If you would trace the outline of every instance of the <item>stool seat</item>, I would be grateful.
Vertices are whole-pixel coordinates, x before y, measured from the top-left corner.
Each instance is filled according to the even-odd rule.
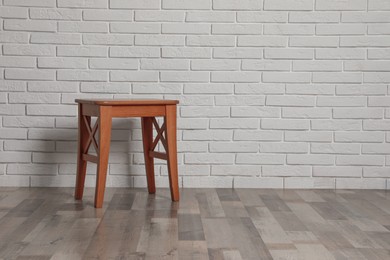
[[[146,175],[149,193],[155,193],[154,158],[162,159],[167,161],[169,181],[172,201],[179,201],[179,195],[177,157],[177,131],[176,126],[177,104],[180,102],[176,100],[138,99],[115,100],[113,99],[76,99],[75,102],[78,103],[78,155],[75,194],[75,199],[81,200],[83,196],[87,162],[97,163],[97,170],[95,196],[95,200],[94,204],[96,208],[101,208],[103,203],[108,163],[111,136],[112,118],[117,117],[140,117],[141,121]],[[155,150],[160,141],[166,153],[160,152]],[[164,117],[164,121],[161,127],[157,122],[156,117]],[[96,151],[96,155],[87,153],[92,144]],[[97,117],[96,123],[92,126],[91,122],[91,117]],[[154,138],[153,127],[156,131],[156,135]],[[98,133],[97,139],[94,135]]]

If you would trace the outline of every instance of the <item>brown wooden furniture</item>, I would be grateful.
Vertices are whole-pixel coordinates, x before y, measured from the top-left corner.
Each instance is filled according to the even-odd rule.
[[[76,99],[78,106],[78,151],[77,172],[75,194],[75,199],[79,200],[82,199],[85,181],[87,161],[92,162],[97,164],[97,169],[95,199],[94,204],[96,208],[102,208],[105,187],[109,154],[112,122],[112,117],[141,117],[143,142],[146,174],[149,193],[155,193],[154,162],[154,158],[167,160],[169,176],[169,181],[172,201],[179,201],[177,158],[176,129],[176,113],[178,100],[103,100],[105,99],[94,100]],[[166,152],[165,154],[154,150],[160,140]],[[164,117],[164,124],[160,127],[154,117]],[[96,151],[97,155],[87,154],[92,143]],[[91,117],[97,117],[97,121],[93,127],[91,125]],[[157,132],[157,136],[153,140],[153,125]],[[97,131],[99,134],[98,141],[94,138]]]

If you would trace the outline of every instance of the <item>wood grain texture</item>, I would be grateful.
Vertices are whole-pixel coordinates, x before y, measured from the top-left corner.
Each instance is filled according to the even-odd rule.
[[[301,259],[305,260],[330,259],[369,259],[390,259],[390,231],[386,221],[390,216],[387,211],[377,203],[377,199],[387,206],[390,202],[390,194],[385,191],[336,191],[316,190],[304,191],[290,190],[286,193],[279,190],[241,189],[184,189],[181,193],[182,199],[180,203],[171,202],[170,189],[160,189],[153,195],[142,189],[112,188],[106,189],[105,206],[97,210],[91,202],[95,191],[90,188],[85,189],[86,201],[74,201],[72,188],[0,188],[0,259],[38,260],[55,259],[193,259],[201,260],[216,259],[252,260],[265,259]]]

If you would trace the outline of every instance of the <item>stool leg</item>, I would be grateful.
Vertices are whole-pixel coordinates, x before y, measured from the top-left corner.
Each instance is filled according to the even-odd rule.
[[[146,174],[147,180],[148,190],[150,194],[154,194],[156,191],[155,185],[154,166],[154,158],[149,155],[149,150],[150,152],[152,147],[153,141],[153,128],[152,117],[142,117],[141,119],[143,143],[144,155]]]
[[[179,192],[178,177],[177,154],[177,140],[176,133],[177,129],[176,124],[177,126],[176,119],[176,105],[166,105],[166,114],[165,118],[166,126],[166,136],[168,149],[167,153],[168,157],[167,163],[169,175],[169,181],[170,185],[171,197],[172,201],[179,201]]]
[[[96,179],[95,202],[95,208],[101,208],[103,203],[107,172],[110,146],[111,134],[112,121],[111,108],[110,106],[100,106],[100,114],[98,118],[99,130],[99,141],[97,173]]]
[[[89,135],[86,124],[83,119],[82,110],[82,106],[80,103],[78,106],[78,152],[76,180],[75,191],[75,199],[77,200],[81,200],[83,196],[84,186],[86,174],[87,165],[87,161],[83,160],[82,156],[85,149],[86,148]],[[86,121],[87,121],[89,125],[91,121],[91,116],[88,116]]]

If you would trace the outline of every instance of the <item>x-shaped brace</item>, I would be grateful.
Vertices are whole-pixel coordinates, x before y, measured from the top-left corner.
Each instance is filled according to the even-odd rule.
[[[98,122],[97,120],[93,127],[92,130],[90,124],[88,121],[86,116],[83,116],[84,122],[86,126],[88,133],[89,131],[89,136],[87,142],[87,144],[84,151],[82,152],[85,154],[87,154],[91,144],[91,142],[94,146],[97,154],[98,153],[99,153],[98,145],[96,140],[95,138],[95,134],[98,128]]]
[[[167,144],[166,139],[163,134],[166,130],[166,126],[165,121],[161,127],[161,129],[159,125],[158,126],[157,120],[153,117],[152,121],[155,128],[157,132],[157,135],[154,141],[153,142],[151,151],[155,151],[154,150],[161,139],[161,143],[163,144],[165,151],[167,151]]]

